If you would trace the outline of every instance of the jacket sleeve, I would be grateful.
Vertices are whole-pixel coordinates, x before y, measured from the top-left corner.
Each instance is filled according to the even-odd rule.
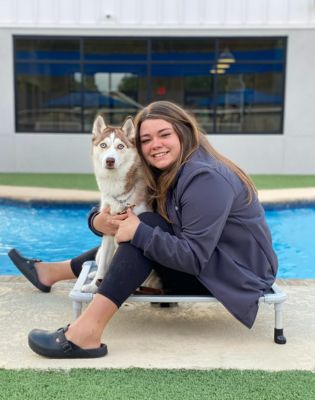
[[[218,242],[225,225],[231,209],[235,195],[233,188],[229,182],[215,170],[206,169],[190,175],[182,185],[180,192],[182,193],[178,203],[179,221],[181,219],[180,234],[172,235],[163,231],[158,227],[153,228],[141,222],[132,241],[135,246],[142,249],[146,257],[170,268],[198,276],[202,270],[208,263]]]
[[[93,207],[90,212],[88,218],[88,226],[91,231],[98,236],[103,236],[103,234],[95,229],[93,225],[93,221],[96,216],[100,213],[99,208],[100,207]]]

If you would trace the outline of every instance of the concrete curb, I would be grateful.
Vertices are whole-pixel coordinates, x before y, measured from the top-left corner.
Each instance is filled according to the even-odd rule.
[[[2,185],[0,188],[0,198],[5,199],[25,201],[40,201],[63,202],[71,202],[94,203],[99,202],[100,196],[98,191],[78,190],[70,189],[38,188],[32,187],[6,186]],[[315,187],[308,188],[284,189],[260,190],[258,192],[260,201],[264,204],[277,204],[289,202],[315,202]]]

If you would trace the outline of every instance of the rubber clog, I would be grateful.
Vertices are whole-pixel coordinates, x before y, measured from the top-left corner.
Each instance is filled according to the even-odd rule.
[[[68,325],[66,328],[59,328],[57,331],[49,332],[45,330],[35,329],[30,332],[28,338],[28,343],[30,347],[35,353],[48,358],[68,359],[81,358],[97,358],[105,356],[108,352],[107,347],[104,343],[99,348],[91,349],[83,349],[66,339],[65,333],[68,329]]]
[[[8,253],[8,255],[14,264],[25,277],[37,288],[43,292],[47,293],[51,291],[51,287],[45,285],[40,282],[38,278],[37,272],[35,268],[35,263],[42,261],[37,259],[29,259],[21,255],[17,250],[13,248]]]

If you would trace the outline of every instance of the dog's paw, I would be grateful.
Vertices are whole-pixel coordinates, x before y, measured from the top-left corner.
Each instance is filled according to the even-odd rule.
[[[93,271],[88,274],[88,278],[90,279],[94,279],[96,275],[97,271],[95,271],[97,270]]]
[[[98,289],[96,285],[94,284],[96,283],[91,282],[91,283],[83,285],[81,289],[81,292],[86,293],[94,293],[92,294],[96,293],[97,289]]]

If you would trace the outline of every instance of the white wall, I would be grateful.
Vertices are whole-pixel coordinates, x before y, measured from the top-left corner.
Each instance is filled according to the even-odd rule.
[[[184,27],[230,28],[259,28],[263,29],[291,27],[315,27],[315,7],[314,0],[161,0],[0,0],[0,26],[19,27],[37,27],[74,28],[80,26],[90,29],[99,28],[103,29],[129,27],[140,29],[151,27],[158,28],[175,28]]]

